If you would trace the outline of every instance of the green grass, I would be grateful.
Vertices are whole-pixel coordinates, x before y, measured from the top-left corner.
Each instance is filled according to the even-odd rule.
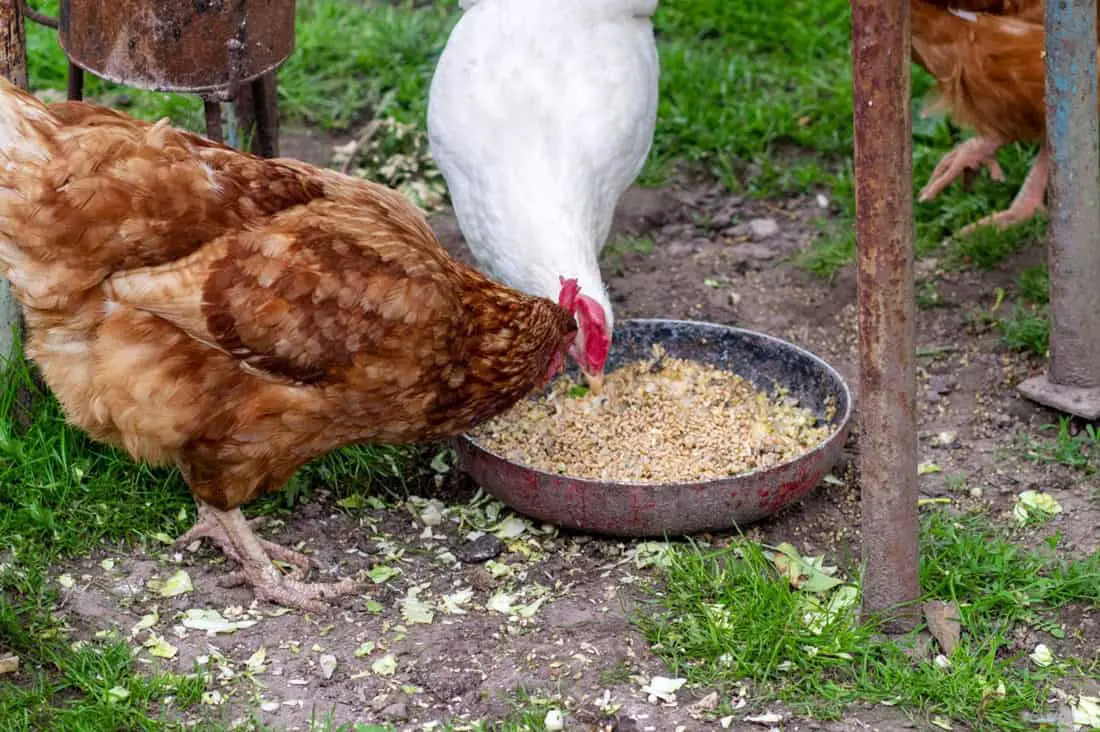
[[[187,710],[195,705],[203,689],[202,679],[138,672],[128,644],[108,639],[74,650],[61,624],[52,617],[59,598],[45,580],[56,562],[85,553],[108,542],[159,545],[153,534],[176,535],[194,520],[193,502],[177,470],[136,465],[120,452],[94,443],[79,431],[66,425],[56,401],[39,393],[28,409],[17,395],[36,391],[28,369],[20,365],[10,368],[0,383],[0,651],[19,655],[24,670],[14,679],[0,676],[0,730],[182,730],[176,720],[160,719],[162,712]],[[281,512],[308,498],[322,484],[337,496],[398,483],[402,475],[409,474],[415,450],[358,446],[331,454],[302,469],[289,488],[248,507],[254,513]],[[175,700],[170,708],[161,703],[168,694]]]
[[[856,622],[853,609],[838,609],[814,627],[806,622],[806,609],[828,604],[829,595],[793,589],[787,578],[779,574],[759,546],[743,540],[721,550],[680,549],[675,555],[661,584],[651,587],[651,604],[638,614],[637,622],[672,671],[694,683],[729,690],[743,681],[752,683],[750,698],[759,703],[780,698],[797,710],[836,717],[845,705],[857,700],[897,704],[910,713],[930,718],[942,717],[991,730],[1031,730],[1020,713],[1041,711],[1050,686],[1073,667],[1070,662],[1042,669],[1027,660],[1028,651],[1014,648],[1012,630],[1022,622],[1062,637],[1054,611],[1071,601],[1100,606],[1100,552],[1079,562],[1066,562],[1016,546],[1014,537],[976,517],[953,518],[936,511],[923,520],[920,582],[927,598],[956,602],[963,631],[961,643],[938,664],[932,654],[910,658],[901,645],[879,637],[874,624]]]
[[[1052,438],[1041,440],[1027,437],[1024,442],[1025,455],[1035,462],[1061,464],[1081,471],[1089,475],[1095,474],[1100,468],[1100,428],[1091,424],[1078,425],[1068,417],[1064,417],[1055,425],[1046,425],[1043,431],[1055,433]]]
[[[1049,350],[1049,303],[1048,274],[1045,266],[1035,266],[1024,270],[1017,276],[1016,289],[1017,299],[1004,316],[994,316],[994,322],[1001,333],[1003,343],[1013,350],[1030,352],[1039,357],[1046,357]]]

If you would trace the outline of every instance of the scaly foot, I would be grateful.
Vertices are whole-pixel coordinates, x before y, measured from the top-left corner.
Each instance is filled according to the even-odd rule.
[[[1004,180],[1004,174],[996,158],[996,152],[1002,145],[1001,141],[992,137],[976,137],[967,140],[957,146],[940,160],[927,183],[920,192],[918,200],[922,203],[932,200],[949,184],[960,175],[977,171],[982,167],[988,168],[992,180],[1000,182]]]
[[[305,611],[322,612],[326,607],[325,600],[360,591],[365,587],[363,583],[348,579],[332,583],[306,583],[292,577],[283,576],[273,565],[265,547],[275,547],[285,557],[302,555],[256,537],[240,510],[222,511],[199,501],[200,523],[182,539],[208,537],[219,543],[227,554],[241,564],[240,570],[229,575],[251,585],[257,598]]]
[[[1041,149],[1016,197],[1008,209],[993,214],[965,227],[957,233],[962,236],[968,235],[980,227],[990,225],[1003,229],[1027,221],[1040,212],[1045,210],[1045,196],[1049,173],[1049,157],[1045,144]]]
[[[245,563],[215,514],[218,510],[198,500],[198,519],[192,528],[176,540],[176,546],[184,547],[196,540],[206,538],[214,542],[230,558],[242,565]],[[297,580],[303,580],[311,567],[315,566],[315,562],[304,554],[270,541],[256,537],[261,547],[271,559],[282,561],[295,567],[288,577]],[[250,530],[260,527],[266,520],[265,516],[245,521]],[[223,584],[232,583],[237,573],[232,573]]]

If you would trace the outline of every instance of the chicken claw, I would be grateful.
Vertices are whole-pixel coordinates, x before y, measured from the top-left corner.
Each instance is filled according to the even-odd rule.
[[[1044,201],[1049,173],[1049,157],[1045,144],[1041,149],[1017,195],[1008,209],[993,214],[965,227],[957,233],[961,236],[966,236],[983,226],[992,225],[1002,229],[1027,221],[1045,208]]]
[[[307,583],[301,581],[312,561],[305,555],[257,537],[239,509],[225,512],[199,501],[200,519],[196,525],[176,542],[186,543],[199,538],[210,538],[232,559],[241,565],[240,569],[229,574],[223,583],[228,585],[244,583],[252,587],[257,598],[305,611],[322,612],[326,606],[322,601],[359,591],[365,587],[363,583],[349,579],[331,583]],[[272,556],[296,565],[297,569],[288,576],[282,575],[271,562]]]
[[[984,166],[989,170],[991,179],[998,182],[1004,181],[1004,174],[996,158],[996,151],[1003,145],[998,139],[991,137],[977,137],[969,139],[958,145],[940,160],[927,183],[920,192],[918,200],[922,203],[933,200],[948,185],[961,174],[977,170]]]
[[[184,547],[196,540],[205,538],[215,542],[227,556],[240,564],[244,562],[237,550],[214,515],[217,510],[199,500],[198,505],[199,517],[194,526],[174,542],[177,547]],[[296,568],[287,576],[300,580],[304,579],[310,568],[316,566],[316,562],[306,555],[276,543],[257,537],[257,540],[269,558],[285,562]],[[266,516],[245,520],[251,530],[257,529],[268,521]]]

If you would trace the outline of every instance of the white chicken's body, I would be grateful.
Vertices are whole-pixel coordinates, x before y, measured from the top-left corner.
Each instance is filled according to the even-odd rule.
[[[447,182],[461,230],[478,263],[494,277],[525,292],[557,299],[563,278],[576,278],[581,290],[604,308],[610,333],[613,311],[597,264],[619,199],[641,171],[653,139],[658,99],[658,59],[651,20],[658,0],[463,0],[466,11],[454,29],[438,63],[429,96],[428,122],[431,150]]]

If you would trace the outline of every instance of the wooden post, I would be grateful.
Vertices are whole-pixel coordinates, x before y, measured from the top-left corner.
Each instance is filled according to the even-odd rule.
[[[20,0],[0,0],[0,74],[16,85],[26,89],[28,84],[25,29]],[[12,355],[14,329],[20,322],[20,308],[10,292],[7,281],[0,279],[0,365]]]
[[[249,152],[268,158],[278,157],[278,132],[277,81],[276,72],[272,71],[247,84],[240,85],[233,100],[234,114],[236,120],[238,135],[250,141]],[[239,142],[239,146],[244,150],[244,145]]]

